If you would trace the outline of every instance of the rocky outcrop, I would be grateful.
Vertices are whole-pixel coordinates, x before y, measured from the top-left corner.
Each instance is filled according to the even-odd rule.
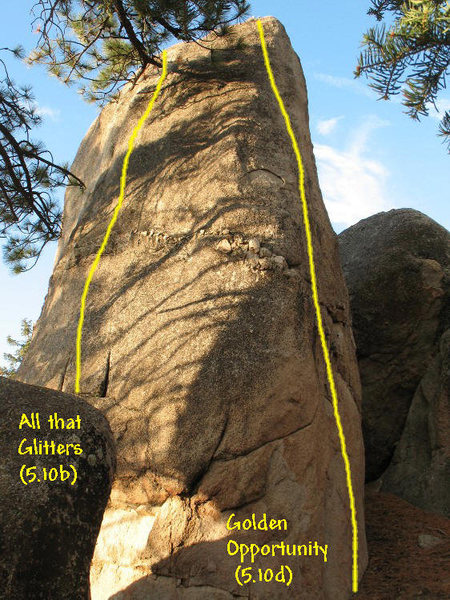
[[[1,457],[0,478],[0,597],[5,600],[46,600],[53,598],[60,600],[86,600],[90,599],[89,584],[89,570],[99,529],[110,492],[115,464],[115,454],[113,438],[106,419],[96,410],[80,398],[67,394],[0,378],[0,453]]]
[[[380,476],[389,464],[395,451],[394,459],[383,482],[383,489],[395,492],[424,508],[448,511],[448,476],[450,465],[448,383],[448,332],[450,313],[450,237],[448,231],[420,212],[408,208],[375,215],[346,230],[339,236],[341,257],[350,295],[354,332],[361,376],[363,399],[363,429],[366,452],[367,480],[373,480]]]
[[[258,598],[343,599],[350,596],[352,555],[350,512],[345,474],[312,302],[295,158],[265,70],[256,22],[252,20],[232,28],[231,37],[210,40],[211,51],[193,43],[170,48],[167,80],[131,156],[125,200],[108,246],[90,287],[82,344],[82,392],[104,397],[94,403],[108,416],[118,443],[118,474],[97,546],[92,572],[93,598],[224,598],[250,593],[236,582],[237,557],[226,554],[230,538],[251,543],[328,544],[327,563],[319,557],[257,557],[254,569],[290,565],[294,574],[291,586],[255,581],[251,594]],[[137,85],[122,92],[119,102],[105,108],[84,139],[72,169],[87,183],[85,193],[70,188],[66,196],[62,239],[46,302],[19,377],[64,390],[73,390],[76,328],[83,285],[118,196],[120,174],[129,136],[154,90],[159,74],[150,68]],[[360,574],[366,565],[363,507],[363,456],[360,423],[360,386],[349,319],[348,298],[340,266],[336,239],[322,203],[309,133],[306,88],[300,63],[281,24],[271,17],[263,21],[274,71],[302,150],[322,311],[338,392],[340,410],[350,458],[358,518]],[[232,513],[237,521],[251,515],[287,520],[287,531],[228,531],[225,524]]]
[[[382,477],[382,488],[397,494],[414,504],[424,509],[439,512],[450,518],[450,494],[449,490],[450,474],[450,329],[446,330],[440,341],[438,354],[431,362],[415,393],[408,415],[405,427],[389,467]]]

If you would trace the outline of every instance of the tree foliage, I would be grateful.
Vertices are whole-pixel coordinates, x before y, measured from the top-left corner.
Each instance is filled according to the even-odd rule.
[[[14,350],[10,353],[4,353],[4,359],[8,362],[8,366],[4,367],[0,367],[0,375],[6,377],[14,378],[21,363],[29,347],[31,341],[33,330],[33,324],[31,320],[23,319],[21,323],[21,332],[22,340],[16,340],[9,336],[7,338],[7,342]]]
[[[407,108],[407,114],[418,121],[421,116],[427,116],[431,105],[435,106],[439,93],[446,88],[446,78],[449,74],[450,64],[450,3],[446,0],[372,0],[372,6],[369,12],[381,23],[367,31],[363,39],[363,49],[354,75],[359,76],[363,73],[372,79],[371,87],[377,91],[381,98],[386,99],[402,91],[403,95],[403,103]],[[450,111],[445,111],[439,127],[439,135],[443,136],[450,150]],[[393,20],[388,26],[384,20],[390,16]]]
[[[0,78],[0,238],[4,239],[3,251],[6,262],[10,264],[15,272],[20,272],[26,269],[30,262],[34,264],[46,243],[59,237],[61,215],[54,194],[55,190],[65,183],[81,185],[81,181],[71,174],[66,165],[55,165],[52,155],[42,144],[30,138],[32,128],[38,126],[41,121],[30,87],[17,87],[9,76],[5,61],[0,57],[0,69],[4,70]],[[19,58],[23,52],[20,47],[13,50],[3,48],[3,57],[9,51]]]
[[[164,44],[171,39],[182,41],[196,41],[207,33],[214,32],[218,35],[226,34],[229,23],[244,16],[250,10],[246,0],[193,0],[40,0],[34,5],[35,25],[40,34],[36,49],[30,56],[29,61],[47,64],[50,72],[68,84],[79,80],[81,93],[89,100],[104,103],[126,82],[137,80],[147,65],[162,66],[158,56]]]
[[[102,104],[112,97],[125,82],[136,80],[148,65],[162,66],[158,55],[166,42],[172,38],[182,41],[196,41],[207,33],[226,34],[229,23],[244,16],[250,7],[245,0],[45,0],[38,0],[33,8],[35,30],[39,35],[37,46],[28,59],[30,63],[39,62],[46,64],[50,72],[66,83],[79,82],[85,98]],[[83,186],[82,182],[64,165],[56,165],[50,152],[41,143],[31,139],[31,130],[41,122],[30,88],[16,86],[9,76],[5,61],[0,56],[0,113],[0,237],[4,239],[4,257],[16,273],[35,263],[47,242],[58,238],[60,233],[61,213],[54,192],[63,184]],[[22,48],[11,50],[3,47],[3,53],[10,52],[22,58]]]

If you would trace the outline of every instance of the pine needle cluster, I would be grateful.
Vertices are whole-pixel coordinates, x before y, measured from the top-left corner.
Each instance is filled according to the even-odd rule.
[[[136,81],[148,65],[161,66],[159,55],[163,46],[171,40],[186,41],[195,41],[211,32],[225,36],[230,23],[243,17],[248,13],[249,5],[245,0],[193,0],[39,0],[34,7],[34,25],[40,36],[36,49],[29,57],[29,61],[46,64],[50,72],[67,84],[79,82],[81,92],[87,100],[103,104],[113,97],[123,84],[129,81]]]
[[[0,238],[4,239],[3,250],[5,262],[17,273],[26,270],[35,263],[47,242],[58,238],[60,231],[61,212],[54,192],[62,185],[69,184],[82,186],[82,182],[70,172],[67,165],[56,165],[52,155],[42,143],[31,138],[31,130],[42,122],[30,88],[26,86],[18,87],[10,78],[5,61],[0,57]],[[1,49],[4,57],[8,52],[19,58],[24,55],[21,46],[11,50],[5,48]]]
[[[45,63],[52,74],[67,84],[77,83],[85,99],[103,104],[110,100],[127,81],[135,82],[149,64],[161,68],[160,51],[171,40],[199,42],[206,34],[225,35],[231,22],[241,19],[249,11],[249,4],[244,0],[38,0],[33,8],[33,28],[39,35],[36,48],[27,59],[29,63]],[[41,118],[30,88],[16,86],[9,76],[4,56],[10,51],[18,58],[23,58],[23,49],[19,47],[13,50],[4,47],[0,58],[0,236],[3,240],[4,259],[17,274],[35,265],[46,243],[59,237],[61,224],[61,212],[55,191],[62,185],[76,185],[83,187],[83,182],[70,172],[66,164],[56,164],[50,152],[40,143],[31,138],[32,129],[40,124]]]
[[[437,109],[436,103],[440,92],[446,88],[446,78],[449,74],[450,66],[450,3],[446,0],[373,0],[369,14],[374,15],[379,22],[377,26],[370,28],[364,36],[362,44],[364,49],[360,56],[355,73],[356,78],[363,73],[372,80],[371,86],[383,100],[402,92],[403,102],[409,116],[417,120],[422,116],[428,116],[431,105]],[[450,113],[447,109],[443,115],[439,128],[439,133],[447,144],[450,152]],[[386,16],[391,18],[390,25],[385,22]]]
[[[8,335],[7,340],[8,345],[11,347],[12,351],[8,353],[4,353],[3,356],[9,365],[1,367],[0,365],[0,376],[14,378],[21,363],[29,347],[31,340],[34,326],[31,320],[23,319],[21,323],[21,339],[17,340]]]

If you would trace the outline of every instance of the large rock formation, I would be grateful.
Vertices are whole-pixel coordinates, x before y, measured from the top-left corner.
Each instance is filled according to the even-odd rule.
[[[424,508],[448,512],[448,482],[450,450],[449,438],[450,408],[448,400],[448,330],[450,326],[450,237],[448,231],[420,212],[408,208],[375,215],[344,231],[339,237],[343,267],[350,295],[354,332],[360,369],[363,394],[363,429],[366,451],[367,480],[379,477],[389,464],[395,451],[395,458],[383,480],[383,488],[400,494],[406,499]]]
[[[0,597],[4,600],[89,600],[89,571],[96,541],[111,488],[115,464],[115,452],[112,434],[106,420],[98,411],[78,397],[6,379],[0,378],[0,572]]]
[[[109,418],[118,443],[118,474],[97,546],[92,575],[94,598],[223,599],[249,593],[234,580],[238,559],[227,555],[228,538],[264,543],[328,543],[328,562],[318,557],[258,557],[253,567],[290,565],[294,575],[290,588],[278,583],[252,583],[252,598],[346,599],[350,596],[352,553],[348,491],[311,296],[308,263],[299,198],[296,161],[265,70],[255,20],[232,28],[232,37],[210,41],[212,51],[193,43],[169,48],[169,73],[150,117],[139,136],[129,167],[126,195],[122,210],[89,292],[82,348],[82,392],[104,397],[98,404]],[[86,191],[67,191],[62,237],[49,291],[32,343],[20,370],[21,379],[73,391],[76,328],[83,285],[118,197],[120,174],[128,139],[154,90],[159,74],[150,68],[140,82],[103,110],[83,141],[72,169],[86,184]],[[360,385],[349,318],[348,298],[339,263],[337,244],[321,198],[309,133],[306,88],[300,63],[280,22],[268,17],[263,22],[274,71],[302,150],[322,310],[338,390],[340,410],[349,452],[358,518],[360,574],[365,569],[366,557],[362,496],[364,472],[360,414]],[[250,514],[288,520],[288,531],[227,531],[226,522],[233,512],[239,520]]]

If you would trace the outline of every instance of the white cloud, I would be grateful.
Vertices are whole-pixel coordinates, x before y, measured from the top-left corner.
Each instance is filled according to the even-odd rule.
[[[374,97],[374,92],[366,85],[360,82],[353,79],[344,77],[340,77],[322,73],[315,73],[314,78],[333,87],[344,89],[350,89],[355,92],[359,94],[367,96],[373,99]]]
[[[370,81],[365,79],[364,82],[358,80],[345,77],[335,76],[323,73],[314,73],[314,78],[332,87],[343,89],[347,89],[353,92],[370,98],[373,100],[379,97],[376,91],[369,87]],[[389,101],[397,104],[401,103],[401,97],[398,95],[394,95],[389,98]]]
[[[337,225],[347,227],[368,216],[394,207],[394,203],[387,190],[387,184],[390,173],[386,166],[379,161],[370,157],[370,136],[374,130],[387,125],[389,123],[371,115],[358,127],[350,133],[345,149],[341,150],[324,144],[314,144],[314,151],[317,163],[321,188],[326,206],[332,222]]]
[[[339,121],[345,117],[340,116],[332,118],[329,119],[319,120],[317,124],[317,129],[320,134],[325,136],[328,135],[334,131]]]
[[[361,155],[368,149],[368,145],[372,132],[378,129],[389,125],[389,121],[381,119],[375,115],[368,115],[362,123],[349,134],[349,143],[348,145],[351,153],[355,155]]]
[[[42,117],[47,117],[51,119],[52,121],[56,122],[60,120],[61,113],[60,109],[54,109],[50,107],[46,106],[35,105],[35,113]]]
[[[444,98],[437,99],[436,104],[436,108],[432,105],[429,106],[429,115],[433,118],[440,121],[443,117],[445,112],[450,110],[450,98]]]

